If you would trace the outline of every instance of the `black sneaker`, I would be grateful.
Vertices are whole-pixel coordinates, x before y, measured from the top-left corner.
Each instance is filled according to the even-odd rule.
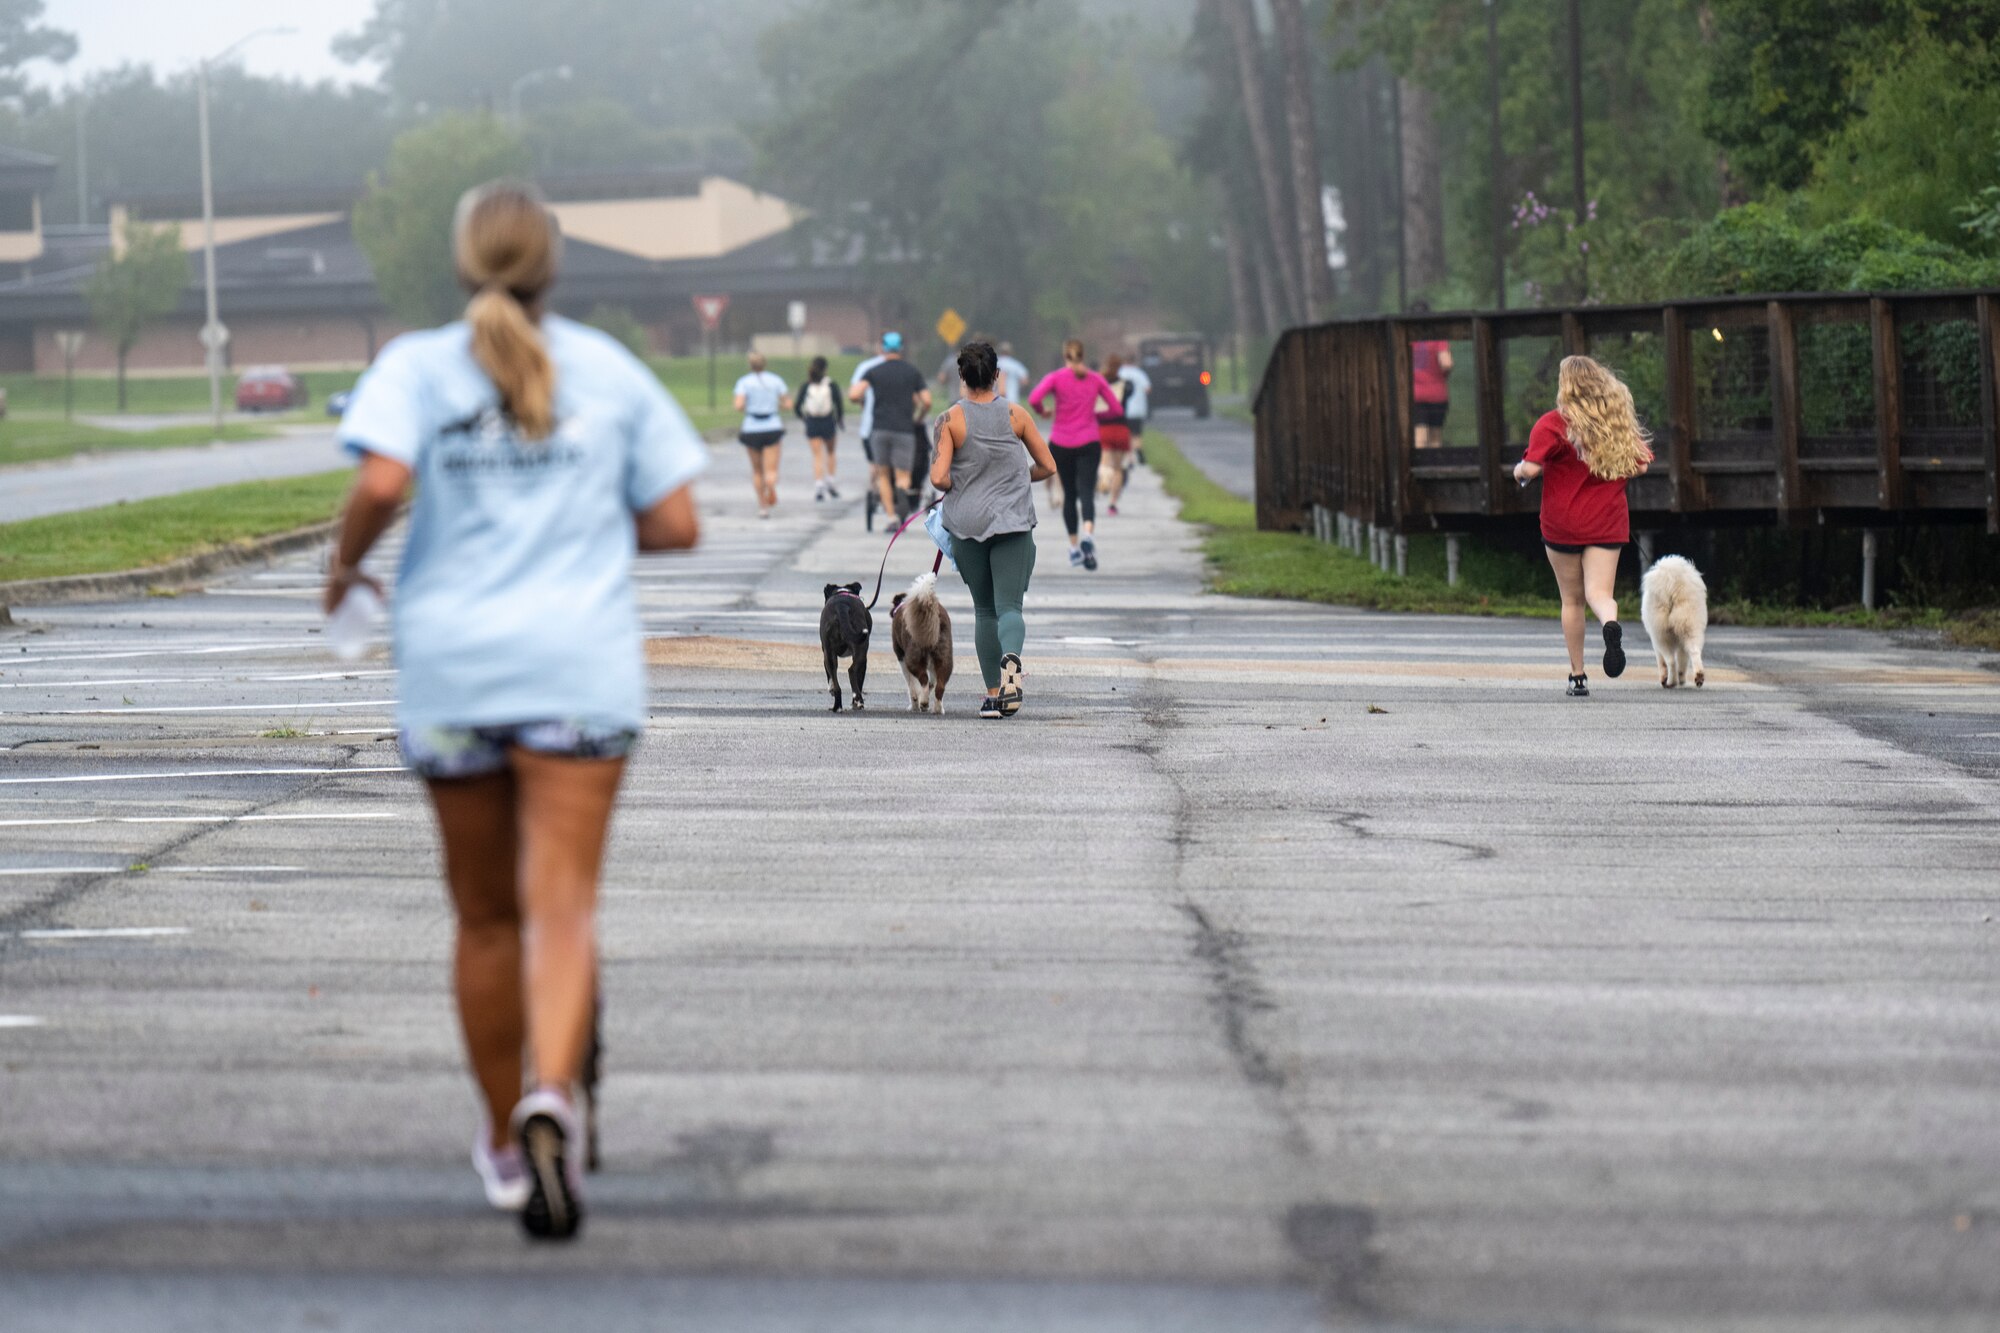
[[[1095,571],[1099,567],[1094,540],[1088,536],[1081,540],[1080,549],[1084,568],[1089,571]]]
[[[1023,703],[1022,681],[1025,673],[1020,659],[1017,654],[1007,653],[1002,657],[1002,684],[997,700],[1004,715],[1011,717],[1019,712]]]
[[[985,696],[978,711],[979,718],[1001,720],[1006,716],[1002,709],[999,698],[995,696]]]
[[[1589,697],[1590,693],[1587,682],[1587,676],[1582,674],[1568,676],[1568,686],[1566,693],[1568,697]]]
[[[1608,678],[1615,678],[1621,676],[1626,666],[1626,655],[1622,647],[1622,627],[1619,622],[1613,621],[1602,625],[1602,632],[1605,648],[1603,668]]]

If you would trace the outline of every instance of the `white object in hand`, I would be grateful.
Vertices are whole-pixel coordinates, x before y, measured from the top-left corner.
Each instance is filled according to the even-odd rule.
[[[326,642],[336,658],[344,662],[358,661],[367,651],[372,633],[383,612],[383,603],[373,590],[364,584],[357,584],[350,587],[339,605],[327,619],[325,630]]]

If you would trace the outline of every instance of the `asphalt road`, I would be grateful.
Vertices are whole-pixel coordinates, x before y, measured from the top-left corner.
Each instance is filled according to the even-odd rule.
[[[1102,572],[1071,571],[1048,523],[1030,606],[1029,709],[1005,724],[976,721],[969,653],[943,719],[908,714],[879,645],[866,713],[830,715],[813,644],[821,584],[871,575],[881,550],[852,505],[814,506],[796,481],[773,521],[756,521],[739,451],[725,447],[705,488],[704,550],[643,563],[655,709],[618,824],[602,912],[609,1043],[604,1170],[581,1244],[534,1251],[482,1207],[464,1156],[475,1114],[444,989],[448,928],[421,791],[395,765],[387,661],[345,670],[317,651],[307,558],[176,600],[27,611],[0,650],[0,1322],[12,1329],[642,1327],[706,1330],[1990,1329],[2000,1317],[2000,924],[1999,676],[1991,659],[1854,633],[1716,631],[1708,690],[1664,693],[1638,667],[1585,702],[1563,699],[1560,639],[1548,623],[1398,617],[1203,596],[1196,547],[1146,474],[1104,536]],[[930,564],[921,537],[891,561],[896,581]]]
[[[249,481],[289,477],[329,471],[346,465],[330,424],[325,427],[274,427],[287,433],[281,438],[262,442],[211,444],[196,447],[84,454],[68,460],[0,468],[0,523]]]

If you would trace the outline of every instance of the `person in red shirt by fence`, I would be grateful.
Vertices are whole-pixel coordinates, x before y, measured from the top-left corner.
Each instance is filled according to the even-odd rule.
[[[1413,422],[1414,446],[1419,449],[1442,447],[1442,432],[1448,415],[1450,396],[1448,379],[1455,365],[1448,341],[1426,340],[1411,343]],[[1418,300],[1411,308],[1413,313],[1422,314],[1430,311],[1428,303]]]
[[[1561,593],[1563,630],[1570,663],[1568,696],[1589,696],[1583,656],[1586,607],[1602,622],[1605,675],[1615,679],[1626,667],[1614,587],[1620,552],[1629,538],[1628,480],[1645,472],[1653,457],[1648,434],[1638,423],[1630,390],[1615,374],[1587,356],[1570,356],[1561,361],[1556,410],[1545,414],[1533,428],[1526,455],[1513,474],[1524,485],[1538,477],[1544,481],[1539,519],[1546,551]]]

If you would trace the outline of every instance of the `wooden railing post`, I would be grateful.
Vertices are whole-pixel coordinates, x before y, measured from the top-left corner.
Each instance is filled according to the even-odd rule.
[[[1484,513],[1489,516],[1513,511],[1513,498],[1503,456],[1505,447],[1504,378],[1500,345],[1491,321],[1483,318],[1474,318],[1473,330],[1478,438],[1484,492]]]
[[[1388,398],[1385,416],[1389,433],[1391,473],[1395,480],[1393,511],[1397,527],[1401,531],[1405,516],[1412,506],[1414,483],[1411,469],[1414,444],[1412,414],[1413,374],[1411,340],[1408,327],[1399,321],[1389,323]]]
[[[1663,312],[1663,329],[1668,419],[1669,472],[1671,481],[1671,508],[1674,513],[1703,507],[1699,479],[1693,469],[1692,453],[1695,425],[1695,399],[1692,362],[1685,314],[1679,307],[1667,306]]]
[[[1567,310],[1561,314],[1562,340],[1565,356],[1574,355],[1589,355],[1590,342],[1579,315],[1575,311]]]
[[[1792,308],[1775,299],[1767,304],[1768,343],[1776,450],[1776,512],[1780,524],[1788,521],[1803,498],[1800,452],[1802,425],[1797,328]]]
[[[2000,535],[2000,328],[1995,325],[2000,313],[1993,295],[1981,294],[1976,299],[1977,321],[1980,343],[1983,452],[1986,478],[1988,534]]]
[[[1894,308],[1888,300],[1877,296],[1869,301],[1876,416],[1878,479],[1878,506],[1884,510],[1901,508],[1903,497],[1901,378],[1900,342]]]

